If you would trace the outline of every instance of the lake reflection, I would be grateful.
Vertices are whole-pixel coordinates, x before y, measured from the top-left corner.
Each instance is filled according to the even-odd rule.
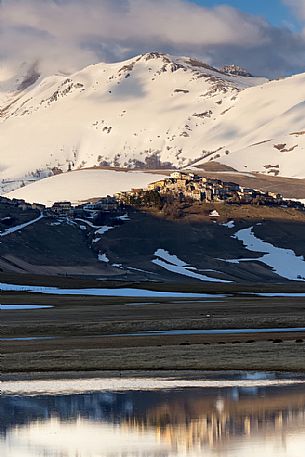
[[[202,388],[164,391],[83,394],[79,395],[9,396],[3,395],[0,400],[0,457],[185,457],[205,456],[242,457],[305,457],[305,386],[299,386],[247,389],[243,388],[209,389]]]

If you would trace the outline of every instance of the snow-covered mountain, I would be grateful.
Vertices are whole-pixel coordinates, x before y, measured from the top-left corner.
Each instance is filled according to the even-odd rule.
[[[4,185],[17,178],[25,182],[51,174],[52,170],[95,166],[99,164],[108,165],[155,167],[161,163],[179,166],[190,164],[211,154],[206,148],[206,133],[213,122],[232,106],[241,90],[262,83],[263,79],[233,76],[217,70],[201,62],[188,58],[174,58],[158,53],[149,53],[121,63],[92,65],[70,76],[54,76],[39,80],[27,89],[16,93],[16,97],[7,105],[2,103],[0,130],[0,179],[5,180]]]
[[[70,169],[86,168],[101,165],[148,168],[167,166],[183,167],[190,165],[199,165],[211,160],[216,160],[239,170],[256,171],[284,176],[305,177],[304,149],[305,145],[305,74],[269,83],[265,78],[253,78],[245,71],[235,66],[229,66],[220,71],[192,58],[175,58],[161,53],[149,53],[121,63],[92,65],[70,76],[57,75],[42,79],[29,78],[29,84],[22,84],[15,88],[15,92],[10,91],[9,99],[2,94],[0,101],[0,187],[6,192],[35,180]]]

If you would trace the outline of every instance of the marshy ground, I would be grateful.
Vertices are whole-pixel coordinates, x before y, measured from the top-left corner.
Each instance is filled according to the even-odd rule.
[[[257,329],[305,327],[305,297],[268,298],[245,295],[240,293],[250,291],[251,287],[231,285],[218,286],[214,285],[201,286],[183,285],[184,291],[230,293],[227,297],[197,299],[175,298],[126,298],[69,296],[55,296],[24,293],[2,292],[1,304],[53,305],[48,309],[1,311],[1,338],[51,337],[51,339],[16,341],[1,341],[2,374],[17,373],[115,371],[121,375],[131,370],[167,372],[185,370],[260,370],[305,371],[305,332],[289,333],[290,332],[214,335],[113,336],[113,335],[157,330],[226,329]],[[304,292],[304,286],[296,283],[267,286],[252,286],[253,291],[279,291]],[[155,284],[154,289],[162,289],[161,285]],[[163,289],[168,290],[170,286],[164,284]],[[136,286],[144,288],[144,283]]]

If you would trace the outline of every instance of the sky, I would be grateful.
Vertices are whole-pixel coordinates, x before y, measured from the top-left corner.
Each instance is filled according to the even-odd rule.
[[[193,3],[203,6],[211,7],[223,4],[226,4],[238,9],[243,12],[264,17],[272,24],[279,26],[287,24],[287,23],[297,30],[300,24],[298,22],[296,17],[292,13],[287,4],[278,0],[232,0],[228,1],[222,0],[193,0]]]
[[[71,72],[76,71],[87,65],[102,61],[109,62],[124,60],[145,52],[158,51],[172,54],[196,57],[216,67],[234,63],[246,68],[253,74],[272,78],[305,72],[305,0],[0,0],[0,84],[7,81],[20,71],[20,66],[38,65],[40,72],[44,75],[60,72]]]

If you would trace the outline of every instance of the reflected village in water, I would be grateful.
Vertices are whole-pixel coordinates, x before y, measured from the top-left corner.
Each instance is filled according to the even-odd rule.
[[[154,457],[212,455],[233,457],[238,456],[250,457],[259,451],[262,457],[298,457],[304,455],[305,445],[305,385],[286,387],[206,389],[191,389],[147,392],[97,393],[76,395],[16,396],[2,396],[0,413],[1,422],[0,452],[2,457],[111,457],[133,456],[144,457]]]

